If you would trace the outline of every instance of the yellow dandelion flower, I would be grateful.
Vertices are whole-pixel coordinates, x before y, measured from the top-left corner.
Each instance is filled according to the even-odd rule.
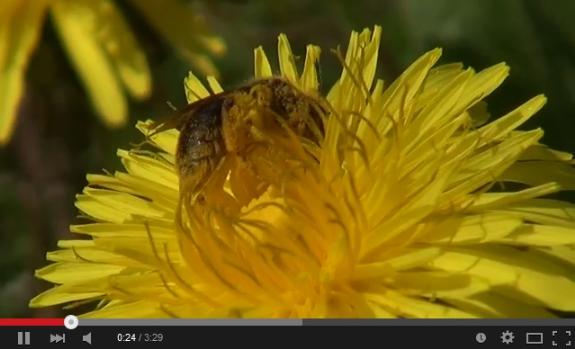
[[[575,311],[575,205],[549,197],[553,192],[575,189],[575,175],[570,154],[552,150],[541,144],[542,130],[523,131],[516,129],[543,106],[546,97],[537,96],[489,124],[483,99],[502,83],[508,73],[508,66],[501,64],[476,72],[459,64],[435,65],[442,52],[438,48],[423,55],[389,86],[375,78],[381,29],[353,32],[345,55],[343,72],[326,97],[329,110],[325,125],[325,138],[314,151],[288,154],[281,142],[270,141],[249,160],[257,176],[242,184],[249,189],[265,183],[267,190],[246,204],[237,205],[234,186],[226,170],[214,171],[223,190],[213,196],[223,199],[211,206],[200,200],[178,212],[180,195],[174,155],[179,132],[170,130],[151,136],[154,151],[118,150],[126,172],[88,176],[89,185],[77,199],[77,207],[94,222],[72,226],[72,232],[87,235],[89,239],[60,241],[58,250],[47,254],[52,264],[37,271],[37,276],[56,285],[31,301],[31,307],[98,302],[94,310],[82,316],[107,318],[152,317],[235,317],[258,318],[289,317],[406,317],[410,318],[477,317],[554,317],[557,311]],[[280,76],[310,95],[319,95],[316,69],[320,48],[309,45],[301,76],[286,37],[281,34],[278,45]],[[215,79],[208,78],[209,91],[193,74],[185,81],[191,100],[223,91]],[[255,77],[271,77],[273,71],[262,48],[255,49]],[[139,122],[138,129],[149,135],[150,122]],[[302,139],[290,138],[296,146]]]
[[[127,119],[127,102],[124,89],[135,99],[144,99],[149,95],[151,87],[151,77],[146,57],[119,9],[112,0],[4,0],[0,18],[0,145],[8,142],[14,128],[18,106],[24,90],[25,69],[38,41],[46,14],[50,13],[57,32],[73,66],[78,74],[92,104],[98,114],[108,126],[115,127],[124,125]],[[206,74],[215,74],[215,69],[203,51],[216,54],[222,53],[225,48],[220,39],[211,35],[200,17],[193,14],[182,2],[174,0],[162,2],[143,0],[134,2],[134,7],[143,13],[153,27],[182,53],[184,57]],[[173,18],[178,20],[176,29]]]

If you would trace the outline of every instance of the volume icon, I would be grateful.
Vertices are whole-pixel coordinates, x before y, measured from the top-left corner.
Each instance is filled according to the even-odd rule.
[[[83,341],[89,343],[87,344],[92,344],[91,341],[91,332],[87,334],[82,336],[82,339]]]
[[[50,343],[65,343],[65,334],[50,334]]]

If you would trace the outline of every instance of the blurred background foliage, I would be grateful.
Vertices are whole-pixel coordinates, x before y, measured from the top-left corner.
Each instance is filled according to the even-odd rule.
[[[404,68],[425,51],[438,46],[445,48],[442,63],[461,61],[479,70],[504,60],[511,66],[511,76],[488,100],[493,117],[506,112],[538,93],[545,93],[549,99],[547,106],[530,121],[526,128],[543,127],[545,131],[544,143],[561,150],[575,152],[575,26],[571,23],[575,17],[575,1],[483,0],[464,1],[444,0],[290,0],[262,1],[233,0],[207,1],[187,1],[194,13],[201,14],[227,45],[227,54],[214,60],[223,86],[230,88],[247,80],[252,76],[254,48],[262,44],[274,62],[277,35],[282,32],[288,35],[294,52],[303,56],[307,42],[322,46],[321,75],[324,90],[328,88],[342,70],[330,48],[346,47],[349,31],[380,24],[384,30],[380,59],[379,74],[388,82],[399,75]],[[106,129],[93,110],[51,24],[44,26],[40,41],[26,71],[26,86],[14,135],[10,143],[0,149],[0,317],[19,316],[58,316],[55,309],[28,310],[27,303],[31,297],[48,285],[33,278],[33,271],[45,264],[45,252],[55,248],[58,239],[71,237],[67,227],[78,219],[73,200],[86,183],[85,174],[121,169],[115,154],[117,148],[124,148],[143,139],[132,126],[138,119],[157,118],[169,112],[168,101],[180,108],[185,104],[182,82],[190,66],[147,22],[131,1],[117,0],[119,6],[147,57],[153,80],[151,97],[145,102],[131,101],[129,126],[115,130]]]

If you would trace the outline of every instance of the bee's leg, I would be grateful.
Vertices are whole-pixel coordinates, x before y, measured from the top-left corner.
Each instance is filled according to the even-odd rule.
[[[179,178],[180,176],[179,186],[180,198],[188,200],[192,203],[194,203],[199,193],[201,193],[209,178],[211,170],[208,160],[202,160],[198,161],[190,162],[183,166],[179,166]]]
[[[215,209],[223,212],[227,215],[239,212],[240,206],[236,200],[226,190],[224,185],[230,171],[230,160],[226,157],[221,157],[216,163],[215,159],[210,158],[197,161],[195,166],[184,173],[180,171],[180,197],[187,197],[190,205],[194,208],[205,209]]]
[[[323,114],[320,106],[311,99],[304,99],[306,100],[301,100],[294,104],[289,109],[288,118],[288,126],[297,134],[319,145],[322,141],[324,136],[324,120],[325,114]]]
[[[267,114],[276,121],[277,127],[269,127],[266,131],[252,126],[249,131],[253,138],[259,141],[259,142],[267,144],[267,149],[273,152],[273,148],[283,154],[282,158],[294,160],[304,160],[306,157],[304,147],[304,139],[298,132],[293,125],[297,126],[295,119],[286,118],[271,109],[267,109],[260,112]],[[303,117],[299,117],[298,118],[303,119]]]
[[[230,181],[231,189],[236,199],[241,206],[246,206],[251,200],[260,196],[265,191],[268,186],[268,184],[258,176],[254,167],[247,159],[241,156],[230,156],[231,167],[230,176]]]

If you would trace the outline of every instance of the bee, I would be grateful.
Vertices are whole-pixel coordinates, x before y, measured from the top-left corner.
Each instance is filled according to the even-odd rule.
[[[267,146],[277,137],[290,133],[298,137],[305,143],[319,145],[324,137],[324,119],[327,115],[325,102],[300,90],[286,79],[279,77],[271,77],[257,80],[232,90],[212,95],[189,104],[166,121],[153,129],[153,133],[176,127],[180,131],[176,151],[176,166],[180,180],[180,193],[194,200],[218,170],[224,173],[224,179],[229,171],[232,184],[232,190],[240,204],[244,204],[263,192],[264,187],[250,188],[238,183],[257,182],[257,175],[246,159],[254,148]]]

